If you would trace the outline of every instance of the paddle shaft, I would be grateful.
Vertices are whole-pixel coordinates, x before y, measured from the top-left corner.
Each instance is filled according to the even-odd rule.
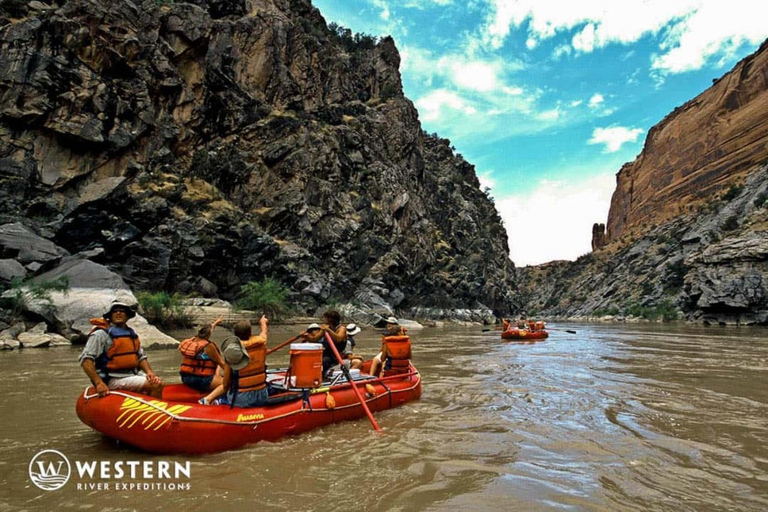
[[[267,355],[268,355],[276,351],[293,342],[299,339],[300,337],[301,336],[296,336],[290,339],[271,349],[267,350]]]
[[[353,381],[349,369],[345,366],[341,356],[335,345],[333,340],[326,331],[324,335],[333,353],[341,367],[341,369],[351,386],[372,425],[377,432],[381,432],[380,428],[373,416],[365,400],[357,386]]]

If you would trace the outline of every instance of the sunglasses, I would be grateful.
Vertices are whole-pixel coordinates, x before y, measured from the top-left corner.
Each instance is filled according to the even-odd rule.
[[[127,314],[128,312],[129,311],[123,308],[114,308],[113,310],[112,308],[112,313],[120,313]]]

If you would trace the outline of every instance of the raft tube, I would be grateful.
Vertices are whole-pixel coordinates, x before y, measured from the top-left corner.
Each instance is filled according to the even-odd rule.
[[[507,340],[530,340],[545,339],[548,337],[548,333],[545,330],[531,331],[523,329],[514,328],[501,333],[501,338]]]
[[[343,380],[335,385],[327,382],[315,389],[300,389],[288,388],[282,395],[292,395],[295,400],[252,408],[231,408],[227,405],[201,405],[196,402],[205,395],[182,384],[167,385],[160,400],[138,393],[126,391],[112,391],[107,397],[99,398],[93,387],[88,387],[77,399],[76,412],[81,421],[98,432],[144,451],[161,454],[188,454],[221,452],[264,440],[274,441],[286,436],[299,434],[328,424],[363,418],[365,413],[349,382]],[[422,389],[420,373],[412,364],[407,373],[379,378],[363,374],[353,378],[353,383],[360,391],[372,412],[389,409],[420,397]],[[270,380],[282,380],[285,374],[270,372]]]

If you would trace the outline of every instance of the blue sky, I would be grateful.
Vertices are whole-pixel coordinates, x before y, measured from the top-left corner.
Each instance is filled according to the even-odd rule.
[[[415,102],[424,129],[450,139],[459,153],[475,166],[483,187],[490,187],[510,238],[511,258],[519,266],[559,259],[573,259],[590,251],[592,223],[606,220],[616,172],[640,152],[648,130],[679,105],[700,93],[768,37],[768,3],[746,0],[510,0],[313,0],[328,22],[334,21],[355,31],[376,35],[392,35],[402,56],[401,71],[406,96]],[[545,242],[531,243],[532,234]]]

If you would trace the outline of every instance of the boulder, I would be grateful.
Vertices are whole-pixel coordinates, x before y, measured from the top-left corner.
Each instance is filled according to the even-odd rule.
[[[48,334],[42,333],[25,332],[18,335],[18,340],[23,348],[42,348],[47,347],[51,344],[52,338]]]
[[[21,347],[20,341],[10,338],[4,338],[0,337],[0,350],[12,350],[17,349]]]
[[[90,318],[102,316],[114,300],[120,300],[135,305],[137,301],[133,293],[119,276],[102,265],[88,260],[73,260],[35,278],[35,281],[50,281],[66,275],[69,281],[69,291],[52,293],[52,300],[55,308],[53,312],[48,311],[42,304],[31,304],[30,310],[42,316],[62,332],[70,332],[84,337],[91,329]],[[176,347],[178,341],[164,334],[145,320],[142,316],[137,314],[128,324],[138,332],[144,348],[153,348]]]
[[[0,281],[10,283],[15,277],[23,278],[27,276],[27,271],[22,264],[15,260],[11,259],[2,259],[0,262]]]
[[[46,262],[59,259],[69,255],[68,251],[37,235],[33,231],[22,224],[17,222],[0,226],[0,251],[3,256],[15,258],[19,263],[24,264],[35,262]]]

